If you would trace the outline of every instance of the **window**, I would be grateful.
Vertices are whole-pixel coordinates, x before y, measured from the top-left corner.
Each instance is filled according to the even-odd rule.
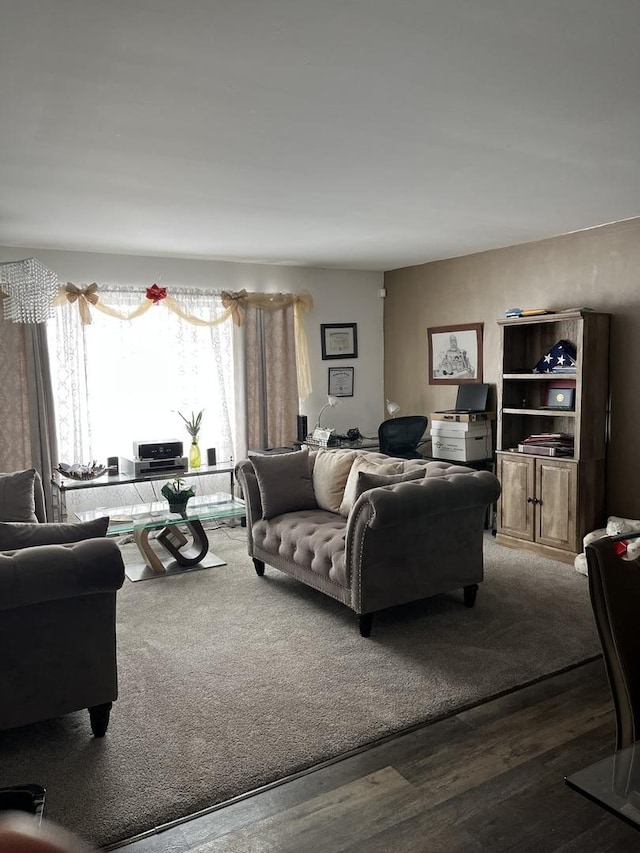
[[[158,303],[135,319],[123,321],[93,309],[91,324],[81,325],[76,305],[62,305],[47,325],[58,435],[60,461],[87,463],[93,460],[104,463],[108,456],[132,457],[134,440],[163,440],[177,438],[183,441],[187,456],[190,438],[177,411],[187,414],[204,409],[200,439],[204,462],[207,447],[216,447],[218,461],[226,461],[233,455],[234,417],[234,371],[231,321],[212,326],[197,326]],[[188,313],[209,321],[222,311],[219,300],[210,293],[180,291],[180,306]],[[140,288],[134,291],[114,290],[108,291],[108,305],[123,313],[130,313],[141,301]]]

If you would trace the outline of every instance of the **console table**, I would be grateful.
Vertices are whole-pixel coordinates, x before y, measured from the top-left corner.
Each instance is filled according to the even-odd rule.
[[[57,472],[52,473],[52,488],[53,520],[58,522],[67,520],[66,492],[77,490],[104,488],[151,481],[167,481],[178,475],[183,478],[199,477],[215,474],[228,474],[230,478],[229,494],[234,495],[234,475],[235,465],[233,461],[219,463],[215,465],[204,465],[199,468],[183,472],[173,471],[158,472],[153,474],[140,476],[133,476],[122,474],[105,474],[100,477],[90,480],[76,480],[64,477]]]

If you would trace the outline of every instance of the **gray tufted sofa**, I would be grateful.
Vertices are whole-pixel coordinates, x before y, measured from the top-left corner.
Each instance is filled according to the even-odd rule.
[[[383,454],[361,451],[344,451],[358,461],[344,483],[346,460],[336,478],[344,489],[342,503],[327,510],[326,485],[318,475],[318,453],[308,454],[309,478],[316,501],[298,501],[299,508],[287,511],[287,493],[300,491],[299,472],[287,477],[287,461],[266,462],[272,457],[245,459],[236,465],[236,476],[246,501],[248,552],[259,575],[263,575],[267,563],[347,605],[359,616],[360,634],[369,637],[374,611],[462,588],[466,606],[472,606],[483,574],[483,532],[486,509],[500,494],[499,482],[493,474],[439,461],[391,459]],[[415,475],[421,478],[368,488],[377,470],[389,472],[387,481]],[[353,504],[345,503],[347,492],[353,489],[355,467],[366,467],[370,480],[359,470],[357,482],[363,481],[366,491],[352,494]],[[271,476],[270,511],[265,513],[265,465],[276,469]],[[340,451],[320,451],[326,455],[319,461],[326,467]]]

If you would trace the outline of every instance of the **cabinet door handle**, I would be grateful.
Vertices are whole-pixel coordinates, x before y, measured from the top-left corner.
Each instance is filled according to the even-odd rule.
[[[527,503],[535,503],[535,499],[531,497],[527,497]]]

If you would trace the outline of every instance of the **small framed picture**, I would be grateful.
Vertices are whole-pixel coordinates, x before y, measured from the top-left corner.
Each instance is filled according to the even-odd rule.
[[[322,360],[334,359],[357,358],[357,323],[341,323],[339,324],[321,324],[321,334]]]
[[[336,367],[334,368],[328,368],[328,394],[338,397],[352,397],[354,392],[354,367]]]
[[[571,387],[559,387],[549,386],[547,391],[546,408],[573,409],[574,405],[574,399],[575,389]]]

